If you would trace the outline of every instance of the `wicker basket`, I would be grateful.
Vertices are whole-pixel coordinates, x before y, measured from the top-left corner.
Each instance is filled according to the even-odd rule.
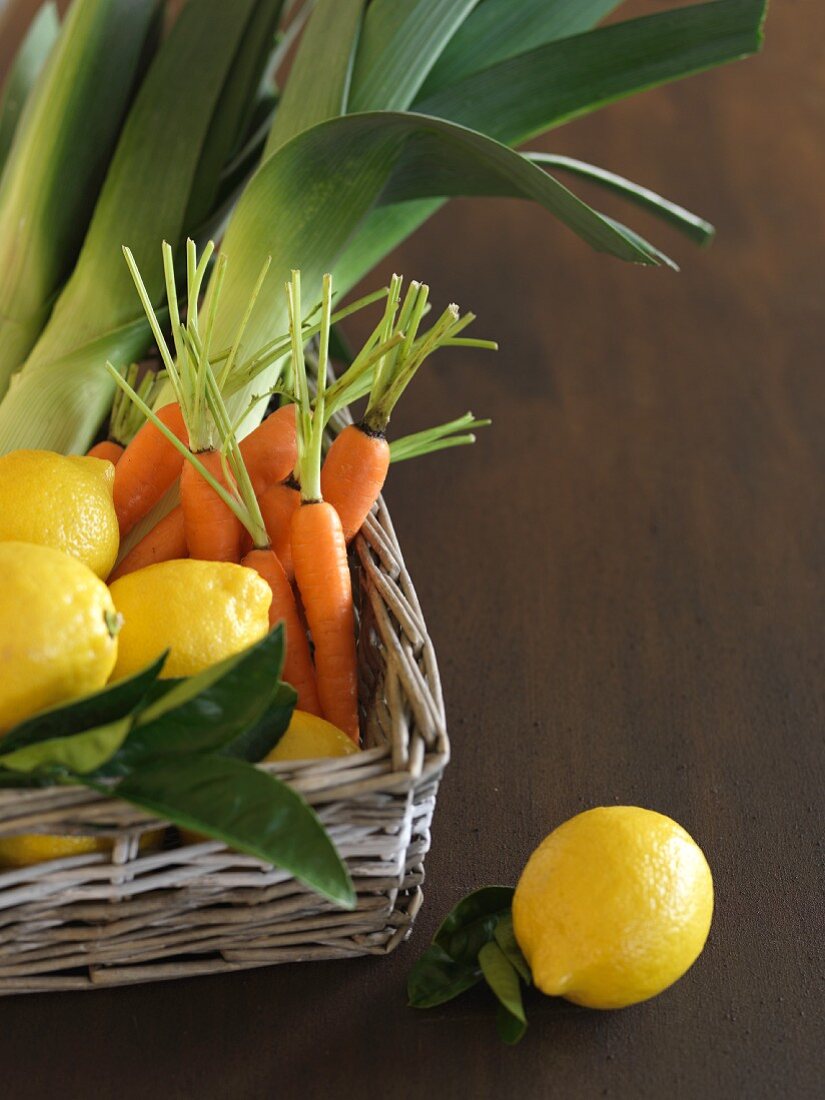
[[[389,953],[408,934],[422,899],[423,868],[438,784],[450,753],[435,655],[386,508],[381,501],[356,541],[353,565],[359,620],[360,691],[366,750],[355,757],[264,766],[290,782],[314,806],[348,864],[357,892],[356,910],[344,913],[300,885],[289,875],[213,841],[141,852],[139,835],[162,824],[124,803],[78,788],[0,792],[0,836],[34,832],[109,835],[115,840],[111,853],[77,856],[0,873],[0,994],[108,986],[243,969],[283,962]]]

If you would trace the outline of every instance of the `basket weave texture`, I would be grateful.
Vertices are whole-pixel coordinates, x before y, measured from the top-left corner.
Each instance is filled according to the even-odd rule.
[[[357,893],[356,909],[345,913],[300,885],[289,874],[210,841],[154,850],[140,849],[140,835],[163,824],[129,805],[80,788],[0,791],[0,837],[24,833],[105,835],[113,839],[112,853],[76,856],[0,873],[0,994],[111,986],[256,967],[282,962],[390,953],[409,932],[422,900],[423,865],[439,781],[450,754],[435,654],[386,507],[381,500],[355,542],[352,563],[359,622],[360,695],[365,750],[345,758],[260,765],[290,783],[314,807],[348,865]]]

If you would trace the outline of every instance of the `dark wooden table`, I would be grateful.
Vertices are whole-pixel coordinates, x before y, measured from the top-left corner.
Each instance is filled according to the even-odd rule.
[[[812,0],[774,5],[764,57],[611,108],[560,132],[545,146],[596,160],[681,200],[718,223],[720,239],[705,253],[636,217],[683,261],[683,274],[634,269],[593,254],[538,210],[515,202],[455,202],[384,266],[431,281],[436,301],[455,299],[481,316],[478,328],[501,339],[499,357],[455,354],[422,377],[403,416],[405,428],[472,409],[496,419],[476,447],[394,471],[388,497],[440,656],[455,755],[439,797],[424,909],[411,940],[388,959],[306,964],[157,986],[0,1000],[0,1092],[12,1100],[139,1098],[389,1097],[805,1097],[819,1095],[823,961],[822,850],[825,399],[825,10]],[[545,999],[530,999],[528,1037],[514,1050],[498,1044],[487,999],[482,993],[428,1014],[405,1008],[404,976],[446,909],[476,884],[514,881],[529,852],[552,827],[584,807],[616,802],[645,805],[674,816],[702,843],[716,876],[717,910],[707,950],[685,979],[653,1003],[602,1015]]]

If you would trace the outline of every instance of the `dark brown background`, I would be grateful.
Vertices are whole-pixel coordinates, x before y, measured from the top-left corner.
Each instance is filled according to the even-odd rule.
[[[441,1097],[806,1097],[818,1094],[822,977],[823,598],[825,430],[825,279],[825,9],[815,0],[774,2],[764,57],[614,106],[555,134],[545,147],[596,160],[689,205],[719,225],[719,241],[704,253],[635,214],[631,218],[683,261],[683,274],[635,269],[593,254],[538,209],[512,202],[458,201],[384,265],[431,282],[437,302],[453,299],[480,314],[478,329],[501,340],[499,356],[444,356],[412,391],[402,418],[405,429],[472,409],[496,419],[475,448],[394,470],[388,496],[440,657],[455,753],[439,798],[423,913],[411,941],[389,959],[306,964],[159,986],[0,1000],[0,1092],[15,1098],[74,1098]],[[514,881],[529,852],[550,828],[584,807],[613,802],[637,803],[668,813],[684,824],[705,848],[716,877],[717,911],[707,950],[685,979],[653,1003],[604,1015],[533,997],[527,1038],[514,1050],[498,1045],[487,997],[481,994],[421,1015],[404,1007],[404,976],[446,909],[474,885]],[[670,5],[630,3],[628,15]]]

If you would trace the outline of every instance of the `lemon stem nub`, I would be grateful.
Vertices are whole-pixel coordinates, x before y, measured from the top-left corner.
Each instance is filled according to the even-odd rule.
[[[107,629],[111,638],[116,638],[122,629],[125,619],[119,612],[114,612],[107,610],[103,613]]]

